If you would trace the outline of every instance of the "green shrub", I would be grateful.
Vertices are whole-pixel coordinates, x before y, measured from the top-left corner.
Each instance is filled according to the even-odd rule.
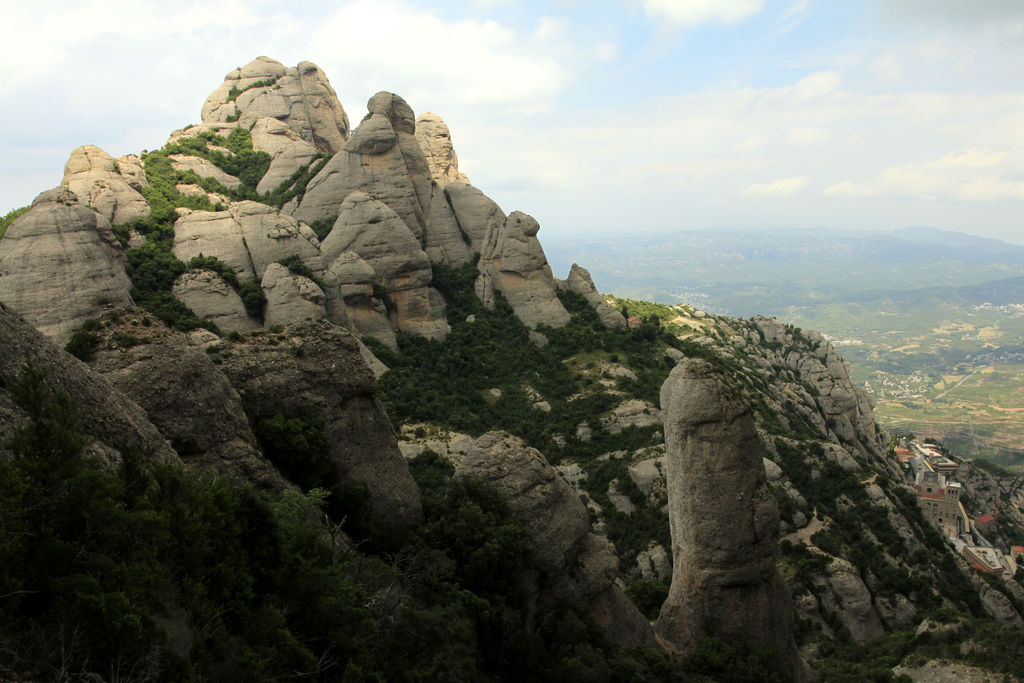
[[[13,210],[4,215],[0,220],[0,239],[3,238],[8,228],[15,220],[28,211],[32,207],[28,206],[24,206]]]
[[[88,331],[83,328],[75,332],[63,349],[84,362],[88,362],[92,360],[99,345],[99,337],[95,333]]]

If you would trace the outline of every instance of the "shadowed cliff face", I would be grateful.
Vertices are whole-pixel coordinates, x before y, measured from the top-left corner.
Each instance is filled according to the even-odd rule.
[[[803,670],[792,634],[792,603],[774,563],[779,525],[778,508],[769,491],[762,459],[762,451],[749,406],[738,393],[704,361],[687,359],[677,365],[661,389],[667,452],[667,480],[674,569],[669,596],[661,609],[656,632],[670,651],[686,652],[704,637],[743,641],[753,647],[767,645],[782,653],[790,670],[801,676]]]

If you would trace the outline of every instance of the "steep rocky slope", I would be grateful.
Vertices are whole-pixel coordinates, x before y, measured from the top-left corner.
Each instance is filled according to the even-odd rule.
[[[555,278],[538,237],[539,223],[523,211],[507,212],[467,181],[440,116],[416,113],[401,96],[380,91],[354,131],[325,74],[308,61],[291,68],[263,56],[229,74],[202,106],[202,123],[175,131],[161,150],[114,160],[94,146],[73,150],[61,187],[41,194],[0,240],[0,325],[5,349],[0,410],[3,443],[33,421],[13,388],[26,358],[46,367],[53,393],[67,393],[97,451],[111,464],[129,447],[150,462],[182,463],[259,487],[286,523],[297,495],[317,529],[304,537],[334,573],[380,561],[373,591],[357,609],[363,626],[404,644],[393,660],[366,665],[433,675],[456,660],[465,678],[539,675],[551,663],[576,672],[592,659],[594,680],[680,677],[711,648],[801,680],[810,675],[804,661],[829,666],[837,652],[916,627],[927,615],[952,612],[1019,626],[1024,592],[1013,579],[982,580],[928,526],[847,363],[823,337],[767,318],[737,319],[602,297],[585,268],[574,265],[564,281]],[[1019,523],[1024,486],[965,463],[959,476],[969,482],[979,509],[1003,509],[1007,524]],[[318,640],[307,653],[326,667],[336,643]],[[162,616],[155,641],[172,639],[174,618]],[[84,360],[88,367],[62,352],[15,314]],[[25,461],[0,449],[0,463]],[[201,629],[176,624],[202,642]],[[757,660],[762,645],[775,656]]]

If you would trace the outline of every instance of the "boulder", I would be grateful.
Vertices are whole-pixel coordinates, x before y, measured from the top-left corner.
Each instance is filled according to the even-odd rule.
[[[201,318],[212,321],[223,333],[237,332],[246,333],[263,327],[256,321],[248,316],[240,295],[216,273],[206,270],[196,270],[184,273],[174,283],[173,292],[174,296]]]
[[[120,167],[105,151],[95,145],[87,145],[73,149],[65,166],[61,185],[71,190],[84,205],[97,211],[113,225],[121,225],[150,215],[150,207],[138,190],[132,187],[120,172]],[[141,162],[138,169],[128,164],[125,172],[132,174],[141,171]],[[141,179],[145,180],[144,172]]]
[[[75,194],[64,186],[40,194],[33,202],[31,208],[10,225],[0,245],[0,299],[54,341],[64,344],[87,318],[99,317],[105,310],[132,304],[129,292],[131,285],[124,268],[124,254],[105,217],[81,204]]]
[[[116,161],[116,169],[124,181],[133,189],[139,192],[144,188],[149,186],[149,181],[145,174],[143,163],[137,155],[132,154],[119,157]]]
[[[241,185],[241,181],[236,177],[227,173],[205,158],[190,155],[172,154],[167,157],[173,169],[180,171],[192,171],[202,178],[211,178],[229,190],[235,190]]]
[[[480,273],[475,285],[477,295],[486,306],[494,307],[494,292],[501,292],[519,318],[531,329],[543,324],[553,327],[565,325],[571,318],[557,297],[555,282],[541,246],[536,237],[539,226],[533,218],[517,210],[509,215],[501,228],[489,233],[483,245],[478,266]]]
[[[331,444],[330,456],[343,480],[366,487],[373,521],[384,547],[395,547],[407,531],[423,521],[419,491],[400,452],[389,420],[376,397],[376,379],[361,357],[358,342],[351,333],[324,320],[295,323],[272,335],[251,335],[222,349],[220,367],[240,396],[250,418],[253,422],[281,415],[290,418],[308,416],[312,410],[322,414]]]
[[[827,570],[827,582],[831,592],[830,596],[826,590],[821,597],[823,606],[836,613],[850,634],[850,638],[855,642],[862,643],[884,634],[885,630],[881,620],[873,605],[871,593],[863,581],[857,568],[843,558],[833,558]]]
[[[808,675],[793,638],[793,610],[790,595],[774,563],[779,533],[779,510],[767,485],[760,444],[749,404],[742,397],[744,393],[702,360],[690,359],[679,362],[661,388],[661,403],[664,414],[667,460],[666,470],[674,571],[668,597],[663,605],[656,627],[662,641],[671,651],[686,652],[707,636],[756,647],[769,646],[779,653],[796,679]]]
[[[413,134],[415,127],[412,110],[402,97],[382,91],[368,101],[369,114],[355,131],[343,151],[335,155],[309,183],[304,196],[294,213],[297,218],[310,222],[339,215],[340,203],[353,192],[360,190],[390,207],[401,219],[418,241],[423,235],[432,192],[432,181],[426,160]]]
[[[250,130],[254,150],[268,153],[271,157],[271,163],[267,171],[256,186],[257,192],[264,194],[271,192],[291,177],[296,170],[310,164],[317,155],[317,151],[313,144],[287,125],[275,118],[249,113],[242,117],[239,123]]]
[[[627,321],[615,307],[606,301],[602,295],[598,292],[588,271],[574,263],[567,278],[564,282],[566,288],[578,294],[582,295],[595,310],[604,325],[612,329],[626,329]]]
[[[202,108],[202,119],[205,124],[230,121],[248,113],[279,120],[315,147],[321,153],[334,154],[340,151],[348,137],[349,124],[347,116],[325,74],[313,62],[301,61],[296,67],[288,68],[275,60],[261,56],[248,64],[227,74],[223,84],[211,93]]]
[[[291,273],[286,267],[278,263],[272,263],[266,269],[261,285],[267,301],[264,316],[264,325],[268,328],[280,325],[285,325],[305,320],[318,320],[326,317],[325,303],[326,297],[324,292],[317,284],[305,277]]]
[[[457,182],[469,184],[469,179],[459,171],[457,156],[453,148],[449,129],[439,115],[428,112],[417,117],[415,124],[415,134],[420,146],[424,153],[432,177],[439,187],[443,187],[450,182]]]
[[[355,252],[347,251],[339,254],[331,264],[324,276],[326,287],[326,307],[328,319],[336,324],[349,326],[361,335],[372,336],[397,351],[397,343],[394,331],[388,318],[388,313],[385,303],[375,296],[373,285],[376,275],[372,267]]]
[[[456,476],[478,478],[500,490],[508,499],[514,516],[525,524],[534,542],[536,565],[540,575],[537,584],[540,602],[549,606],[566,599],[574,599],[590,608],[591,613],[613,641],[624,647],[655,645],[649,625],[615,582],[618,566],[618,559],[611,544],[605,539],[590,532],[588,515],[578,496],[537,450],[527,446],[518,438],[503,432],[489,432],[480,437],[462,457],[456,468]]]
[[[660,425],[662,421],[662,412],[650,402],[639,399],[628,399],[618,405],[609,413],[601,417],[601,424],[609,433],[618,434],[627,426],[646,427]]]
[[[451,182],[444,187],[444,191],[461,232],[468,238],[472,253],[481,255],[484,242],[489,234],[502,228],[507,217],[497,204],[473,186],[459,182]]]
[[[354,252],[374,270],[374,283],[381,285],[387,292],[394,305],[394,323],[400,330],[441,340],[450,330],[445,317],[443,299],[429,287],[432,274],[429,260],[416,239],[398,215],[386,204],[371,197],[365,192],[357,191],[350,194],[343,203],[336,223],[323,243],[322,252],[326,261],[331,262],[344,252]]]
[[[272,207],[253,201],[231,203],[226,212],[193,211],[177,220],[175,227],[174,254],[186,264],[194,255],[214,256],[228,264],[242,280],[262,279],[269,265],[296,255],[317,276],[323,273],[324,267],[319,243],[312,229],[288,216],[279,213]]]

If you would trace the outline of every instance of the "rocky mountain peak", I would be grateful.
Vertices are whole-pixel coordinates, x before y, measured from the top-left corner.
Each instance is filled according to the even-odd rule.
[[[247,113],[274,118],[289,126],[322,153],[332,154],[340,151],[348,137],[349,129],[348,118],[325,74],[313,63],[305,61],[294,67],[287,68],[279,62],[268,57],[259,57],[248,64],[228,73],[223,83],[210,94],[202,108],[202,122],[206,124],[234,122]]]
[[[454,150],[450,132],[448,127],[439,115],[427,111],[416,119],[416,137],[426,157],[433,179],[442,187],[451,182],[459,182],[469,184],[469,180],[467,176],[459,171],[457,155]]]

